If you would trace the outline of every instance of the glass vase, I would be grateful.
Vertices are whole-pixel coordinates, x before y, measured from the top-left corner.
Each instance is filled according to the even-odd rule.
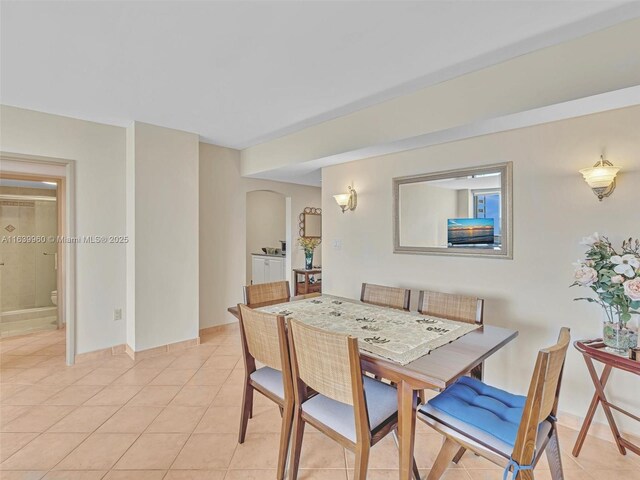
[[[613,353],[626,356],[630,348],[636,348],[638,344],[638,333],[636,329],[632,328],[633,320],[626,323],[620,320],[618,312],[605,312],[605,317],[603,323],[603,341],[607,350]]]
[[[310,271],[313,267],[313,250],[305,250],[305,269]]]

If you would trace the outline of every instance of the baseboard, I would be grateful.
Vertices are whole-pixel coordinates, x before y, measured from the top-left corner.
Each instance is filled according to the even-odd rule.
[[[109,358],[114,355],[119,355],[125,353],[126,344],[115,345],[115,346],[75,355],[75,363],[80,363],[91,362],[96,360],[105,359]]]
[[[603,440],[615,443],[611,430],[608,424],[600,422],[594,420],[589,429],[588,434]],[[578,431],[580,430],[584,421],[584,417],[577,416],[567,412],[559,411],[558,416],[558,424]],[[621,435],[633,443],[640,444],[640,436],[621,430]],[[565,448],[569,448],[566,445]]]
[[[166,353],[178,351],[197,346],[200,344],[200,336],[192,339],[182,341],[159,346],[139,351],[135,351],[127,345],[127,353],[133,360],[138,360]]]
[[[126,354],[133,360],[137,360],[165,353],[178,351],[196,346],[200,344],[200,336],[192,339],[177,342],[139,351],[135,351],[132,347],[127,344],[122,344],[107,348],[85,353],[75,355],[75,363],[80,363],[110,358],[114,355],[121,355]]]
[[[200,329],[200,336],[215,334],[220,333],[230,333],[237,332],[239,328],[238,322],[232,322],[224,324],[217,325]]]

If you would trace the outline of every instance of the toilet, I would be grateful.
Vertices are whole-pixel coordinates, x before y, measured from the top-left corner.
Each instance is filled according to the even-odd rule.
[[[53,305],[57,305],[57,290],[53,290],[52,292],[51,290],[51,295],[50,297],[53,304]]]

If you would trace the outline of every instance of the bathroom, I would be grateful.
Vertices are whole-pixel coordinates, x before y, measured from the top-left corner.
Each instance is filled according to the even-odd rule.
[[[57,183],[53,182],[0,178],[0,337],[6,337],[59,328],[57,288],[58,265],[56,237],[58,233],[58,216]]]

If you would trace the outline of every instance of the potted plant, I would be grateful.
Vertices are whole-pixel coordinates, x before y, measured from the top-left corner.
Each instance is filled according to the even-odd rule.
[[[305,269],[310,271],[313,267],[313,256],[315,248],[320,244],[320,238],[314,237],[299,237],[298,242],[303,249],[305,253]]]
[[[577,262],[573,286],[584,286],[590,288],[597,296],[577,299],[600,304],[604,312],[603,341],[610,351],[622,354],[637,346],[638,337],[637,326],[630,325],[633,316],[640,314],[640,241],[630,238],[622,243],[620,253],[615,250],[608,238],[595,234],[586,238],[580,243],[589,247],[584,259]]]

